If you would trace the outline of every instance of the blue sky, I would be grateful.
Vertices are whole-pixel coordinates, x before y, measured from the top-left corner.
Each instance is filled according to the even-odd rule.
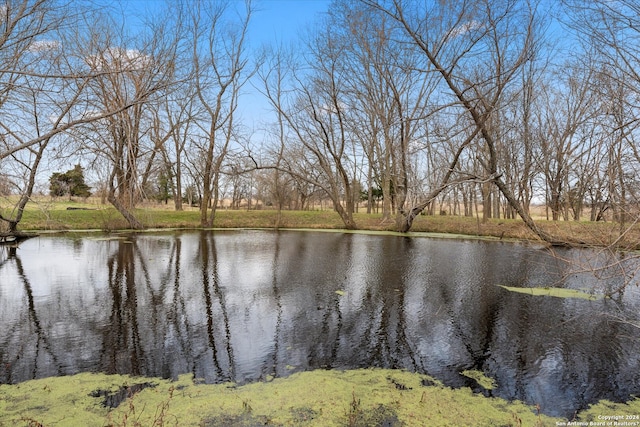
[[[299,32],[315,20],[317,16],[328,9],[331,0],[254,0],[255,11],[250,28],[250,34],[252,42],[258,45],[262,42],[278,42],[287,43],[294,40]],[[143,19],[148,13],[160,10],[166,4],[165,0],[120,0],[117,4],[107,0],[103,3],[117,10],[121,9],[126,18],[127,24],[136,25],[137,21]],[[231,0],[243,4],[244,0]]]
[[[254,49],[258,49],[264,44],[281,44],[285,46],[296,42],[298,36],[327,10],[332,0],[254,0],[255,11],[249,26],[249,40]],[[115,3],[109,0],[96,0],[99,5],[101,1],[116,12],[121,10],[127,26],[137,26],[151,13],[160,11],[166,4],[165,0],[121,0]],[[269,113],[269,105],[266,99],[255,91],[251,84],[247,84],[244,89],[240,107],[240,112],[243,117],[245,124],[259,134]],[[240,6],[244,4],[244,0],[231,0],[237,2]]]
[[[252,38],[267,41],[279,41],[286,43],[295,39],[299,32],[313,22],[319,14],[327,11],[330,1],[326,0],[261,0],[257,5],[259,10],[255,13],[252,25]]]
[[[257,9],[250,24],[249,33],[250,42],[256,48],[263,44],[281,44],[285,46],[295,42],[302,32],[311,25],[324,12],[328,10],[330,0],[262,0],[255,3]],[[245,125],[249,127],[253,133],[252,140],[258,143],[264,136],[262,129],[270,118],[270,105],[264,97],[255,91],[251,84],[247,84],[243,91],[244,95],[241,100],[240,112],[243,117]],[[259,84],[256,80],[255,84]]]

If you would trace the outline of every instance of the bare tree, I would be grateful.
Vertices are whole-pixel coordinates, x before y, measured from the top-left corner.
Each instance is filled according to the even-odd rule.
[[[500,171],[498,154],[499,136],[491,125],[497,109],[501,106],[507,89],[514,81],[537,47],[536,40],[537,17],[535,9],[525,2],[484,0],[479,2],[458,1],[445,3],[436,2],[425,6],[394,0],[388,3],[365,0],[365,2],[384,11],[398,23],[410,41],[416,44],[439,74],[450,95],[456,102],[455,108],[466,114],[474,129],[470,135],[481,137],[486,159],[483,163],[485,173],[475,178],[494,184],[528,227],[544,240],[553,241],[552,237],[538,227],[504,182]],[[409,210],[403,229],[408,231],[414,218],[427,205],[423,203]],[[447,174],[441,186],[435,190],[436,194],[448,187],[451,175]],[[456,163],[451,163],[451,170],[458,164],[455,156]],[[459,146],[463,150],[468,140]]]
[[[287,191],[291,192],[292,188],[287,189],[290,178],[286,173],[284,156],[288,138],[291,137],[282,106],[286,95],[288,80],[293,77],[292,54],[281,47],[268,51],[265,56],[265,60],[257,73],[262,86],[257,89],[267,97],[274,107],[276,118],[275,122],[268,131],[268,135],[272,137],[274,143],[266,145],[268,159],[267,163],[273,166],[269,193],[275,202],[277,212],[274,227],[279,228],[282,218],[282,213],[287,197]]]
[[[539,96],[540,87],[544,85],[549,65],[546,57],[541,54],[538,58],[534,58],[523,67],[519,86],[516,90],[514,101],[505,106],[503,114],[507,116],[506,121],[509,125],[504,133],[504,143],[501,148],[501,156],[504,169],[506,183],[522,205],[524,210],[530,213],[530,206],[536,192],[536,179],[539,171],[537,159],[539,143],[538,136],[539,115],[544,113],[544,97]],[[505,208],[506,217],[515,218],[515,211],[508,204]]]
[[[193,87],[189,84],[184,84],[181,90],[177,91],[163,102],[164,114],[160,116],[167,123],[159,123],[159,128],[165,129],[165,137],[159,136],[159,139],[166,140],[166,144],[161,146],[163,161],[172,172],[174,201],[175,210],[179,211],[183,210],[182,202],[183,184],[183,171],[184,153],[187,148],[192,129],[194,128],[197,114],[195,110],[195,93],[192,92]]]
[[[203,111],[202,117],[197,122],[198,132],[201,136],[201,178],[202,198],[200,206],[200,220],[202,226],[212,226],[219,197],[218,185],[223,163],[239,126],[236,113],[240,91],[254,72],[247,56],[246,38],[253,6],[248,0],[243,3],[225,2],[206,2],[184,3],[190,9],[190,37],[192,41],[192,55],[195,92]],[[237,22],[232,18],[235,13],[237,17]]]
[[[540,143],[540,168],[544,175],[547,189],[547,206],[552,210],[552,218],[555,222],[562,215],[568,216],[568,210],[566,204],[569,200],[570,180],[570,172],[580,158],[585,147],[580,137],[580,128],[594,116],[593,92],[590,88],[590,82],[593,77],[592,72],[587,68],[584,73],[573,67],[566,66],[562,75],[557,78],[554,88],[542,86],[539,91],[539,96],[547,99],[538,136]]]
[[[595,211],[611,208],[613,219],[619,221],[621,237],[627,232],[626,223],[636,224],[638,217],[637,183],[635,177],[640,169],[640,158],[638,147],[639,116],[640,112],[637,101],[640,90],[640,50],[638,43],[640,39],[640,5],[634,0],[622,0],[614,2],[601,1],[565,0],[566,12],[566,24],[578,35],[584,50],[590,54],[590,64],[594,77],[590,83],[591,87],[600,103],[598,121],[600,126],[594,131],[603,144],[598,151],[603,154],[601,165],[606,165],[606,170],[598,169],[598,173],[607,186],[599,186],[592,192],[594,204],[601,207]]]
[[[350,129],[357,137],[361,150],[367,159],[367,184],[370,193],[374,182],[382,190],[383,208],[383,221],[390,219],[394,211],[398,212],[397,219],[401,222],[408,190],[411,144],[423,137],[419,133],[425,129],[421,124],[431,114],[429,96],[433,94],[437,80],[433,78],[435,74],[427,71],[429,66],[415,46],[398,40],[397,29],[392,19],[378,10],[359,3],[345,2],[335,2],[330,15],[334,26],[332,37],[340,36],[347,40],[341,75],[347,85]]]
[[[109,111],[114,113],[86,128],[82,135],[84,148],[98,156],[108,159],[110,167],[107,199],[123,216],[132,228],[141,229],[144,225],[134,216],[133,209],[141,197],[141,162],[144,157],[152,156],[157,147],[148,135],[154,124],[153,114],[161,96],[166,95],[173,82],[176,37],[165,37],[164,31],[170,31],[171,27],[166,30],[162,22],[156,24],[149,34],[129,41],[123,31],[115,32],[116,25],[105,18],[103,27],[94,26],[93,31],[84,41],[86,46],[85,61],[95,76],[91,83],[91,105],[98,114]]]
[[[359,194],[354,176],[355,170],[355,160],[353,154],[354,140],[348,124],[347,88],[344,82],[344,71],[341,66],[346,40],[340,37],[334,37],[331,25],[324,25],[311,34],[309,42],[309,57],[297,66],[292,64],[297,70],[293,72],[293,90],[282,90],[282,71],[273,79],[263,79],[266,86],[264,91],[282,123],[286,123],[290,135],[288,139],[288,148],[281,166],[288,174],[322,189],[333,205],[334,210],[338,213],[347,229],[357,228],[353,215],[355,208],[356,199]]]
[[[6,224],[11,232],[15,232],[25,207],[33,192],[41,163],[52,150],[47,149],[64,133],[77,126],[100,118],[100,116],[87,116],[85,100],[89,83],[94,76],[85,70],[72,41],[74,34],[72,29],[81,26],[82,8],[70,9],[68,4],[39,0],[6,1],[0,8],[2,19],[0,24],[0,113],[3,117],[0,127],[0,165],[7,179],[10,171],[14,171],[12,182],[14,192],[18,191],[21,196],[9,214],[0,215],[0,221]],[[57,152],[62,153],[65,144],[60,144]]]

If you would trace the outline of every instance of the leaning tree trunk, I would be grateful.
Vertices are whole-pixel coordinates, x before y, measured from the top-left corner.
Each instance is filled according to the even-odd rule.
[[[353,218],[353,215],[349,208],[345,209],[340,203],[334,203],[334,207],[336,211],[340,216],[344,224],[346,229],[351,230],[357,230],[357,225]]]
[[[20,199],[16,207],[16,214],[15,219],[5,218],[0,215],[0,219],[8,224],[9,232],[11,234],[17,233],[17,227],[22,218],[26,205],[30,199],[35,185],[37,173],[39,165],[50,139],[46,139],[45,141],[39,144],[39,148],[36,154],[36,157],[30,171],[27,186]]]
[[[124,205],[115,195],[114,190],[110,190],[108,196],[108,200],[125,219],[128,223],[131,228],[137,230],[143,230],[144,226]]]
[[[570,245],[572,242],[563,241],[559,241],[555,238],[538,227],[532,218],[523,207],[521,203],[519,203],[499,176],[494,178],[493,182],[494,182],[502,194],[504,195],[508,202],[510,207],[515,210],[529,229],[541,239],[546,242],[555,245]]]

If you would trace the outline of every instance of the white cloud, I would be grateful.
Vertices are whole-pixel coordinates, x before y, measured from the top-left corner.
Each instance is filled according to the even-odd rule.
[[[127,71],[140,70],[148,66],[151,62],[151,58],[137,50],[133,49],[124,49],[117,47],[111,47],[104,51],[101,55],[92,55],[86,58],[87,64],[94,69],[99,70],[108,70]]]
[[[457,27],[452,29],[451,33],[451,36],[456,37],[478,29],[482,27],[482,24],[479,22],[474,20],[467,23],[461,24],[461,25]]]
[[[50,51],[58,49],[60,45],[59,41],[53,40],[40,40],[30,43],[28,50],[33,53],[40,52]]]

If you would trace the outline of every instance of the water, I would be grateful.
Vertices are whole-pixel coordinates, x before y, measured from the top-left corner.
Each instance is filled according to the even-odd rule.
[[[554,253],[528,245],[513,243],[316,232],[218,231],[139,234],[110,238],[90,236],[44,236],[23,242],[16,251],[0,247],[0,383],[16,383],[30,379],[92,371],[174,378],[186,372],[205,382],[252,382],[312,369],[376,367],[400,368],[432,375],[451,387],[470,386],[477,392],[538,405],[549,415],[569,417],[599,399],[623,401],[640,392],[640,329],[638,320],[640,293],[634,282],[613,299],[587,300],[531,296],[510,292],[498,286],[563,286],[600,292],[615,289],[630,280],[619,273],[637,265],[633,258],[596,273],[581,272],[585,265],[599,267],[608,261],[604,256],[585,250]],[[459,372],[470,369],[479,370],[496,381],[496,389],[486,390]]]

